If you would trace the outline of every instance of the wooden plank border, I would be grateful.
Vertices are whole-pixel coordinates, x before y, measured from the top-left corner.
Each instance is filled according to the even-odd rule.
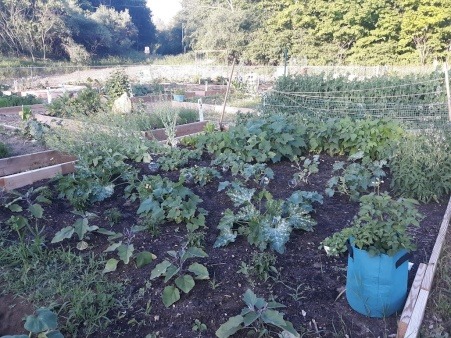
[[[12,175],[7,176],[0,178],[0,187],[7,191],[13,190],[19,188],[29,185],[41,180],[46,179],[52,178],[58,174],[67,174],[71,173],[75,171],[75,161],[70,161],[72,162],[68,162],[29,171]]]
[[[176,138],[178,138],[199,133],[202,132],[205,126],[209,121],[200,121],[202,122],[197,122],[186,124],[176,126]],[[150,139],[154,139],[158,141],[165,141],[167,138],[164,127],[159,129],[151,130],[145,132],[145,136]]]
[[[431,290],[434,276],[446,236],[451,218],[451,197],[450,197],[446,211],[433,249],[428,264],[426,265],[422,263],[419,268],[410,292],[399,323],[397,338],[416,338],[420,331],[426,307],[429,294]],[[417,286],[420,282],[420,287]]]
[[[77,160],[74,156],[67,155],[57,151],[53,150],[49,150],[40,152],[0,159],[0,177],[5,176],[11,175],[25,171],[37,169],[43,167]]]

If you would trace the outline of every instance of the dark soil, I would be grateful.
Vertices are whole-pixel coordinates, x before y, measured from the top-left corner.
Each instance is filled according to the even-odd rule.
[[[99,332],[92,337],[144,337],[152,332],[158,337],[199,337],[192,328],[196,318],[209,328],[200,337],[215,337],[214,332],[231,317],[238,315],[244,306],[242,295],[249,287],[259,296],[268,300],[272,298],[285,305],[285,318],[291,321],[299,332],[305,332],[307,337],[385,337],[396,333],[398,316],[381,319],[368,318],[353,311],[348,305],[344,295],[339,296],[346,282],[346,257],[328,257],[324,251],[318,248],[324,238],[348,225],[358,209],[358,203],[350,202],[347,196],[336,195],[332,198],[325,197],[322,205],[314,204],[315,210],[313,217],[318,223],[312,232],[293,231],[284,254],[277,254],[276,266],[280,276],[263,281],[237,273],[242,262],[250,264],[250,255],[258,250],[250,245],[243,237],[223,248],[214,249],[213,245],[219,232],[217,226],[224,210],[233,206],[224,191],[217,193],[218,182],[233,179],[229,173],[202,188],[193,184],[187,184],[203,201],[200,206],[208,211],[205,241],[205,250],[210,257],[196,261],[208,266],[211,281],[198,281],[192,291],[169,308],[165,308],[160,297],[165,285],[162,278],[148,284],[151,270],[167,256],[166,251],[179,249],[186,241],[184,224],[166,224],[159,226],[160,233],[154,237],[148,232],[137,233],[132,241],[137,252],[147,250],[155,254],[158,258],[146,267],[139,269],[132,263],[125,265],[121,262],[116,272],[110,273],[110,277],[126,284],[126,293],[117,297],[123,303],[123,310],[110,314],[111,324],[106,332]],[[289,187],[288,182],[296,171],[287,161],[269,165],[276,175],[267,188],[277,198],[286,198],[296,190],[303,190],[324,192],[326,182],[332,175],[332,164],[341,159],[322,155],[319,173],[311,176],[308,184],[304,183],[295,188]],[[414,230],[418,247],[413,259],[414,265],[409,275],[410,285],[420,262],[427,262],[446,208],[446,202],[425,204],[419,207],[425,217],[420,228]],[[122,220],[111,229],[122,233],[138,222],[136,211],[140,204],[127,202],[119,188],[113,197],[104,202],[95,205],[89,210],[100,216],[90,223],[109,228],[104,216],[105,210],[116,207],[121,210]],[[55,198],[53,204],[45,208],[47,238],[49,242],[58,230],[73,223],[76,216],[71,213],[72,208],[67,202]],[[19,320],[25,315],[23,307],[9,307],[10,302],[0,301],[0,318],[11,318],[6,321],[0,319],[0,334],[19,332],[7,332],[12,320]],[[90,250],[101,253],[109,245],[104,235],[93,234],[88,241]],[[63,247],[70,247],[75,251],[76,239],[62,241]],[[178,178],[179,172],[159,173],[174,180]],[[146,165],[140,163],[141,174],[151,174]],[[11,215],[3,209],[0,218],[0,223]],[[209,159],[205,158],[197,165],[209,165]],[[245,337],[244,332],[233,337]],[[383,187],[388,189],[388,178]]]

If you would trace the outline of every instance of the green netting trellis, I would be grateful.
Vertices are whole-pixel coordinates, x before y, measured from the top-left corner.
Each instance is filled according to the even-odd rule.
[[[336,117],[351,117],[356,118],[375,117],[379,118],[386,117],[398,120],[409,128],[419,129],[444,128],[450,126],[444,75],[433,74],[426,79],[402,83],[399,79],[385,82],[392,85],[379,86],[383,82],[379,79],[373,79],[361,81],[345,81],[341,79],[311,79],[299,77],[290,79],[284,79],[276,84],[275,88],[264,95],[263,100],[263,112],[291,113],[300,114],[309,117],[323,118]],[[317,91],[305,91],[311,88]],[[300,88],[304,91],[293,91]]]

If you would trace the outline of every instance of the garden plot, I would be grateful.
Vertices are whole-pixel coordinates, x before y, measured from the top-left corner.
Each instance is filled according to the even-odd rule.
[[[68,336],[102,336],[197,337],[214,337],[222,325],[239,314],[254,295],[287,306],[276,310],[285,313],[274,326],[274,319],[249,324],[250,331],[261,333],[266,328],[271,337],[291,327],[306,336],[319,337],[377,337],[396,333],[398,316],[381,319],[366,318],[350,309],[342,293],[346,277],[346,257],[329,257],[320,244],[326,237],[347,226],[359,209],[358,197],[362,194],[389,191],[393,177],[379,157],[383,153],[385,140],[402,137],[402,131],[387,122],[332,121],[321,127],[318,121],[302,127],[296,119],[276,115],[242,120],[227,132],[213,132],[185,139],[179,149],[144,143],[144,148],[112,139],[96,140],[96,148],[91,148],[84,137],[75,137],[81,144],[71,146],[73,153],[81,156],[80,170],[57,180],[20,189],[17,195],[3,195],[1,242],[8,243],[2,257],[2,282],[8,295],[21,295],[37,307],[58,304],[53,310],[59,313],[59,329]],[[417,245],[409,278],[411,284],[420,262],[427,262],[446,208],[446,195],[437,198],[439,202],[419,204],[419,211],[425,216],[420,227],[411,229]],[[259,236],[259,232],[279,228],[265,225],[269,221],[278,223],[282,218],[287,227],[280,242],[277,236]],[[348,137],[352,130],[372,130],[373,136],[362,136],[351,141]],[[365,162],[362,154],[347,157],[360,148],[372,159]],[[26,244],[31,256],[20,257],[17,252],[24,249],[21,243]],[[384,134],[378,143],[372,144],[375,129]],[[15,308],[9,307],[0,311],[10,317]],[[232,337],[245,337],[247,330],[242,329]],[[63,277],[67,287],[54,288]],[[68,132],[60,144],[73,141]],[[153,154],[151,159],[138,156],[140,152]],[[350,133],[333,134],[345,126]],[[94,142],[92,131],[86,130],[86,136]],[[349,186],[344,183],[343,177],[355,184]],[[20,332],[6,332],[2,326],[1,334]],[[42,267],[47,274],[38,273]],[[323,149],[315,156],[318,147]],[[16,269],[7,268],[11,263]]]

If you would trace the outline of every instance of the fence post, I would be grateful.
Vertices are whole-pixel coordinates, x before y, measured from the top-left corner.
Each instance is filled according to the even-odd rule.
[[[446,61],[444,64],[445,80],[445,84],[447,93],[447,97],[448,115],[449,120],[451,123],[451,95],[449,78],[448,69],[448,65]]]

